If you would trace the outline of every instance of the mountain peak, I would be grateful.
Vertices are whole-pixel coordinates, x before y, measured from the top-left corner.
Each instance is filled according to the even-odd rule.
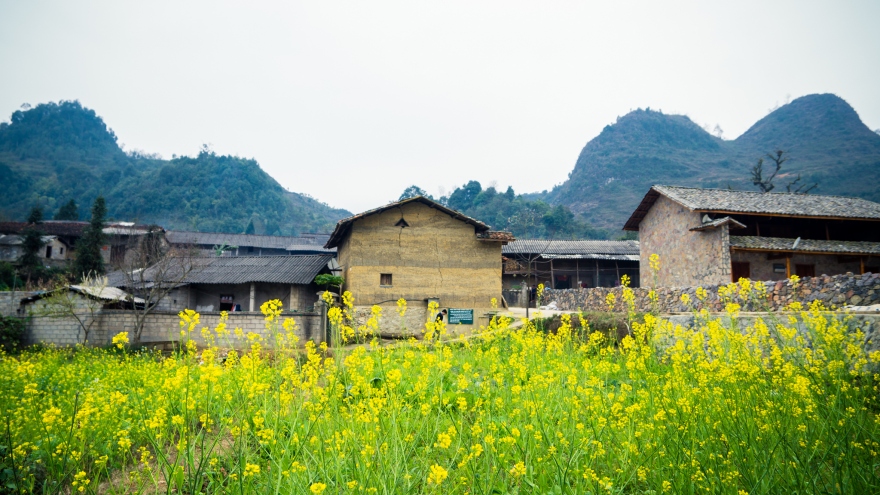
[[[863,151],[880,151],[880,138],[861,121],[856,111],[846,101],[834,94],[811,94],[796,99],[791,102],[776,109],[757,122],[735,141],[739,145],[769,151],[780,149],[797,153],[802,153],[822,147],[822,152],[827,152],[827,143],[835,141],[845,145],[867,146]]]

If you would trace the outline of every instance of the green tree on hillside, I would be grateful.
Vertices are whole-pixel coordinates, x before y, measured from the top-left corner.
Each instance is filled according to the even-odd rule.
[[[53,218],[55,220],[60,220],[75,221],[79,220],[78,207],[74,199],[72,199],[60,208]]]
[[[77,243],[76,252],[76,260],[74,266],[74,274],[76,278],[80,279],[103,274],[105,270],[104,261],[101,254],[101,250],[106,241],[106,236],[103,232],[106,214],[106,207],[104,198],[100,196],[95,200],[92,209],[92,214],[90,223],[86,228],[82,237]]]
[[[43,239],[44,233],[40,228],[43,219],[41,207],[33,207],[29,215],[27,221],[28,225],[22,234],[22,244],[23,252],[18,261],[20,271],[26,278],[28,284],[32,278],[37,278],[43,270],[43,266],[41,256],[42,249],[44,245]]]
[[[431,199],[434,198],[423,189],[415,185],[412,185],[405,189],[397,201],[400,201],[414,197],[421,196]]]

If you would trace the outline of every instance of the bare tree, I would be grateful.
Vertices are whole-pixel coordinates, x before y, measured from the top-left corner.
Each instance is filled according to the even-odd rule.
[[[97,321],[105,305],[113,302],[112,296],[107,289],[107,278],[93,276],[85,278],[80,285],[68,285],[66,281],[58,282],[52,290],[34,308],[31,314],[38,317],[61,318],[72,318],[79,324],[77,339],[87,344],[92,327]],[[113,291],[113,295],[121,294],[121,291]]]
[[[135,330],[130,337],[133,343],[140,342],[147,317],[163,304],[163,300],[174,290],[184,283],[193,271],[198,269],[199,259],[193,246],[171,247],[165,239],[163,228],[156,226],[149,226],[144,230],[139,230],[128,237],[128,244],[124,255],[116,262],[117,271],[112,275],[118,280],[117,284],[125,287],[133,294],[143,299],[143,304],[133,304],[132,309],[135,319]]]
[[[764,177],[764,158],[759,158],[756,164],[751,171],[751,179],[754,185],[758,186],[762,192],[769,192],[775,188],[773,181],[781,169],[783,164],[789,160],[789,157],[784,156],[786,152],[782,150],[776,150],[776,152],[766,154],[766,157],[770,159],[773,163],[773,169],[769,177]],[[798,193],[807,193],[817,187],[817,182],[810,185],[805,183],[797,184],[802,180],[799,173],[797,178],[787,184],[786,187],[787,192]]]

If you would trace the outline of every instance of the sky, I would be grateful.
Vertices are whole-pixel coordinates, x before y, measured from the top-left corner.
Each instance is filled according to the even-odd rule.
[[[163,155],[195,155],[204,143],[218,153],[253,158],[284,187],[356,213],[394,200],[413,183],[436,195],[448,194],[470,180],[522,193],[549,189],[567,179],[584,144],[631,110],[648,107],[687,116],[710,129],[720,126],[726,139],[733,139],[776,106],[809,93],[834,93],[848,101],[871,129],[880,128],[880,30],[880,1],[583,2],[479,1],[162,2],[53,2],[0,0],[0,122],[23,105],[73,99],[96,111],[114,131],[125,148]]]

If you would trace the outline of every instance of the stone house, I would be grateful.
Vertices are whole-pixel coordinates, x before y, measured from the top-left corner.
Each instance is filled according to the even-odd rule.
[[[40,253],[40,256],[46,266],[55,266],[64,264],[69,258],[71,251],[71,246],[66,243],[57,236],[52,235],[42,236],[43,247]],[[23,236],[14,234],[0,234],[0,261],[15,262],[25,253],[22,244],[23,240]]]
[[[406,326],[413,333],[421,332],[428,317],[428,303],[432,300],[449,310],[449,328],[453,331],[464,331],[488,322],[493,298],[502,303],[502,245],[514,240],[509,232],[491,231],[488,225],[425,197],[420,196],[392,203],[339,221],[324,248],[337,248],[339,266],[345,281],[344,289],[350,291],[360,312],[368,312],[372,305],[384,307],[383,331],[399,331],[402,325],[395,313],[397,299],[404,298],[408,303]]]
[[[202,257],[183,259],[176,263],[172,260],[165,260],[145,270],[142,277],[138,271],[128,275],[120,270],[108,274],[108,285],[125,289],[144,298],[148,297],[152,287],[157,284],[170,284],[174,286],[155,308],[162,311],[179,311],[185,309],[193,309],[202,313],[229,311],[259,312],[261,304],[272,299],[282,300],[285,311],[312,311],[319,298],[317,294],[322,289],[313,283],[315,277],[322,273],[329,273],[333,255]]]
[[[639,241],[625,241],[593,240],[564,240],[518,239],[503,246],[502,253],[504,257],[503,286],[505,291],[521,289],[523,285],[533,288],[542,283],[548,288],[559,289],[605,287],[614,287],[620,285],[622,275],[629,275],[633,287],[639,286]],[[507,298],[509,304],[512,298]]]
[[[660,256],[661,268],[656,280],[659,286],[703,286],[724,284],[744,278],[759,280],[780,280],[795,274],[802,277],[880,271],[880,204],[857,198],[786,193],[768,193],[655,185],[650,189],[624,226],[624,230],[639,232],[641,274],[643,282],[650,272],[649,258],[654,252]]]

